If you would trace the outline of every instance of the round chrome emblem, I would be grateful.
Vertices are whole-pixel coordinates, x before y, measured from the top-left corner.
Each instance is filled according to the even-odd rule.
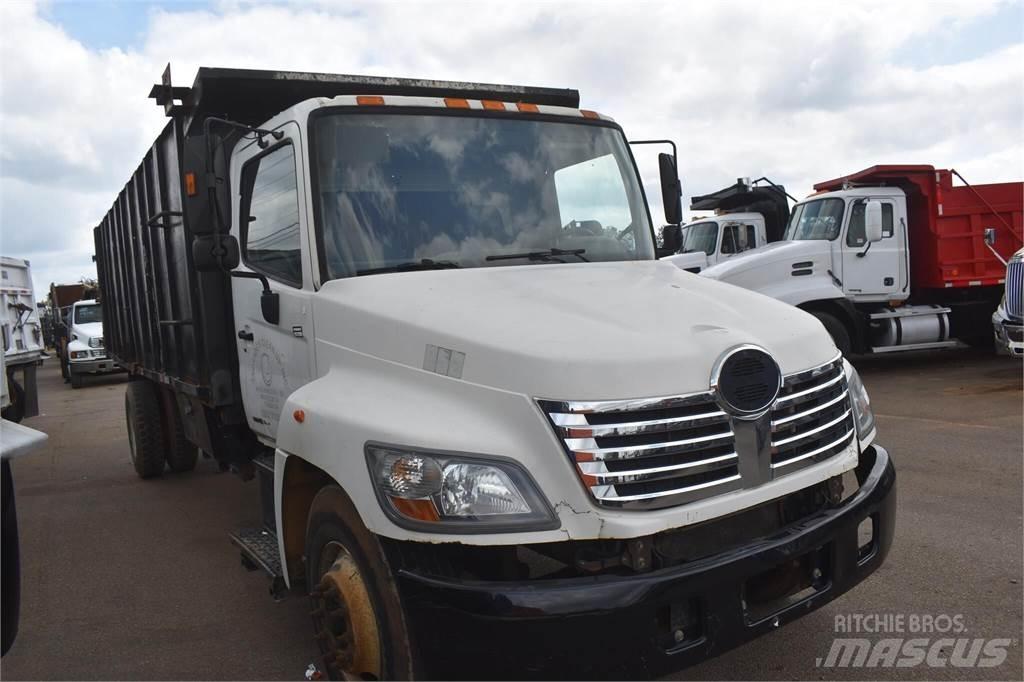
[[[744,345],[729,350],[719,358],[712,373],[711,385],[720,406],[727,412],[739,418],[755,418],[766,412],[776,400],[782,385],[782,375],[777,364],[771,356],[761,348],[750,345]]]

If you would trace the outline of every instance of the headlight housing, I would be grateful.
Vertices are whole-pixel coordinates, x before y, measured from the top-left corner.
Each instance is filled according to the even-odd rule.
[[[857,371],[849,362],[844,359],[844,365],[855,418],[858,438],[862,445],[867,445],[872,436],[875,429],[875,420],[867,391]]]
[[[93,337],[89,339],[88,344],[90,348],[97,348],[101,347],[102,343],[102,339],[99,337]]]
[[[468,533],[504,532],[558,528],[557,518],[528,473],[515,462],[503,458],[459,454],[370,443],[365,448],[372,483],[382,508],[395,523],[407,528],[437,532]]]

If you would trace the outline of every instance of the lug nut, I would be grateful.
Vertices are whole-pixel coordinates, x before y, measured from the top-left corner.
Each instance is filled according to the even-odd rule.
[[[674,639],[677,643],[681,643],[685,638],[685,632],[681,629],[676,629],[673,634]]]

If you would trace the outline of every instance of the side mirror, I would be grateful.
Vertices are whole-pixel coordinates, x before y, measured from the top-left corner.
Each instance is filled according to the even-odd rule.
[[[232,235],[214,233],[195,237],[192,244],[193,264],[196,270],[200,272],[209,272],[223,270],[232,270],[240,264],[240,254],[238,240]]]
[[[678,226],[682,221],[681,194],[681,186],[674,158],[670,153],[660,153],[659,158],[660,181],[666,222]]]
[[[876,242],[881,240],[883,236],[882,227],[882,203],[876,200],[871,200],[866,203],[865,210],[865,237],[867,242]]]
[[[662,246],[658,249],[660,257],[677,253],[680,249],[682,245],[682,237],[681,226],[677,224],[669,224],[662,227]]]
[[[262,293],[260,301],[261,305],[261,311],[265,321],[276,326],[280,320],[280,300],[278,294],[266,288]]]
[[[989,246],[994,246],[996,239],[996,228],[984,228],[984,243]]]

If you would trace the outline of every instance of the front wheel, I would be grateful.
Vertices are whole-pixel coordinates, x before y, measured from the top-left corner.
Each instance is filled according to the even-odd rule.
[[[836,317],[828,313],[816,311],[811,311],[811,314],[818,319],[832,338],[837,348],[844,357],[849,357],[852,352],[852,344],[850,334],[845,324]]]
[[[392,573],[378,539],[366,529],[345,493],[338,486],[329,486],[322,489],[314,499],[308,520],[306,542],[306,571],[312,606],[313,623],[325,670],[332,679],[411,679],[413,675],[409,638]]]
[[[84,378],[81,374],[74,373],[69,366],[68,370],[68,374],[71,386],[74,389],[78,389],[83,386]]]

